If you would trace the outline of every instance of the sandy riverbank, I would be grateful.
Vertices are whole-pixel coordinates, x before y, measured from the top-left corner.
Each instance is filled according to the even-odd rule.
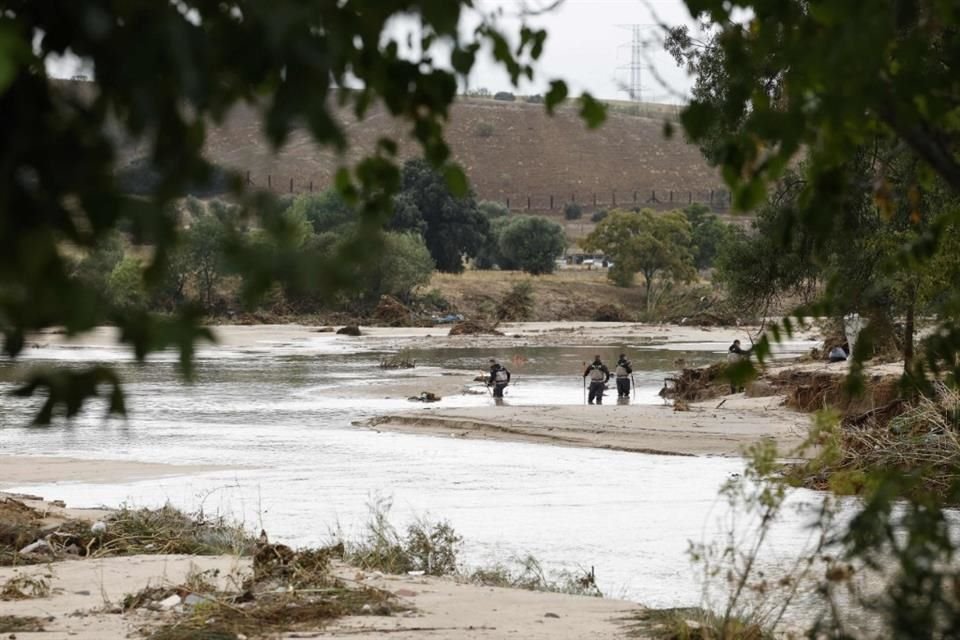
[[[765,438],[773,439],[783,451],[793,448],[803,440],[810,421],[809,415],[782,407],[783,397],[746,398],[738,394],[730,397],[718,407],[722,399],[690,405],[690,411],[676,411],[669,405],[530,406],[517,407],[497,406],[463,409],[432,409],[384,416],[361,425],[375,430],[430,434],[466,438],[505,440],[663,454],[736,456],[749,444]]]
[[[31,484],[43,484],[75,482],[90,483],[117,483],[156,478],[188,475],[229,468],[224,466],[182,465],[139,462],[119,460],[94,460],[59,457],[0,455],[0,489]]]
[[[397,595],[402,603],[415,609],[410,613],[388,616],[350,616],[332,621],[326,628],[283,635],[290,638],[355,638],[361,640],[388,637],[400,640],[456,640],[467,637],[483,640],[496,640],[508,638],[574,640],[591,637],[600,640],[624,637],[629,618],[643,610],[639,605],[623,601],[463,584],[451,579],[401,576],[365,575],[342,565],[334,573],[364,586],[380,588]],[[122,640],[169,618],[169,612],[156,612],[140,609],[124,612],[118,607],[125,595],[138,592],[147,586],[181,585],[191,572],[216,571],[221,588],[234,588],[252,573],[250,559],[227,556],[150,555],[60,562],[19,568],[0,567],[0,585],[14,576],[48,576],[52,592],[49,597],[0,603],[0,615],[34,616],[43,619],[44,632],[16,633],[17,638],[44,640]]]
[[[366,348],[441,347],[572,346],[606,345],[616,341],[634,342],[639,345],[673,343],[685,344],[709,342],[728,343],[735,339],[748,340],[748,335],[756,335],[757,327],[703,327],[660,324],[558,321],[554,322],[506,323],[497,326],[502,336],[479,335],[448,336],[450,325],[407,328],[377,327],[361,327],[362,336],[358,338],[321,331],[321,327],[291,324],[279,325],[225,325],[212,327],[218,345],[228,347],[256,347],[308,340],[320,337],[346,344],[362,342]],[[108,346],[116,344],[119,332],[113,327],[101,327],[83,334],[69,337],[58,331],[52,330],[31,335],[28,340],[30,345],[39,347],[65,345],[82,346]],[[796,339],[817,339],[813,332],[807,332]],[[201,349],[209,345],[201,342]]]
[[[400,603],[402,611],[389,615],[352,615],[332,620],[324,625],[281,635],[290,638],[379,638],[386,634],[401,640],[475,638],[483,640],[514,638],[574,640],[587,637],[602,639],[621,638],[643,608],[638,604],[617,600],[481,586],[454,579],[366,572],[336,562],[332,574],[355,588],[375,588],[391,593]],[[216,590],[238,594],[253,573],[252,557],[226,554],[213,556],[159,554],[116,557],[76,557],[34,565],[0,566],[0,588],[17,580],[46,585],[46,592],[38,597],[8,599],[0,596],[0,630],[14,623],[24,625],[10,637],[50,640],[119,640],[143,634],[176,620],[173,608],[141,607],[124,609],[124,599],[149,587],[178,588],[199,574]],[[12,509],[0,509],[0,532],[6,524],[17,526],[17,519],[5,522],[7,516],[16,518],[25,503],[43,516],[42,529],[51,532],[68,519],[105,520],[109,512],[65,509],[51,503],[22,497],[8,503],[0,492],[0,506],[12,505]]]

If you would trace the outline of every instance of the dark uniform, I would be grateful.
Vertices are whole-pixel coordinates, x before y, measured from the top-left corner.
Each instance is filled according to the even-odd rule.
[[[626,359],[625,354],[620,354],[615,370],[616,382],[618,394],[618,398],[629,398],[631,387],[630,375],[632,374],[632,367],[630,361]]]
[[[750,349],[745,350],[741,348],[739,340],[735,340],[728,349],[728,362],[733,363],[739,362],[748,358],[749,357]],[[730,389],[731,394],[743,391],[743,387],[738,387],[732,381]]]
[[[589,400],[588,404],[593,404],[595,399],[598,405],[602,404],[602,398],[606,383],[610,377],[609,369],[603,364],[598,355],[594,361],[587,368],[584,373],[585,378],[589,377],[590,381],[589,386]]]
[[[493,386],[493,396],[496,398],[503,398],[503,394],[504,390],[510,381],[511,375],[507,369],[495,361],[491,360],[490,365],[490,376],[486,386]]]

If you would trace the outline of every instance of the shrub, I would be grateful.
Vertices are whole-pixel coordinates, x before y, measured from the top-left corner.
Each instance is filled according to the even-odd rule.
[[[291,214],[297,217],[302,217],[309,221],[315,233],[322,233],[328,231],[336,231],[356,221],[355,211],[345,202],[337,191],[333,189],[328,189],[317,195],[301,195],[294,199],[289,210]]]
[[[478,203],[479,210],[491,220],[504,217],[509,215],[509,211],[505,204],[495,201],[485,200]]]
[[[576,203],[568,203],[564,209],[564,216],[566,220],[579,220],[582,216],[582,209],[580,205]]]
[[[441,312],[445,312],[451,309],[452,305],[445,297],[439,289],[434,288],[421,295],[417,300],[423,307]]]
[[[530,318],[534,309],[533,290],[532,283],[528,280],[516,282],[497,307],[496,313],[497,319],[501,321],[522,321]]]
[[[358,541],[343,540],[342,534],[337,534],[345,548],[344,560],[350,564],[366,570],[379,570],[387,573],[402,574],[412,570],[418,570],[436,576],[456,574],[458,554],[463,541],[447,521],[435,522],[420,520],[407,527],[406,536],[402,536],[389,521],[389,513],[393,503],[388,499],[379,498],[369,505],[370,518],[366,525],[366,531]]]
[[[501,91],[494,94],[494,100],[506,101],[513,102],[516,98],[514,94],[510,92]]]
[[[598,223],[604,220],[608,216],[608,211],[604,209],[601,209],[596,211],[592,214],[590,219],[594,223]]]
[[[139,260],[131,256],[126,256],[116,264],[108,279],[109,293],[113,308],[126,311],[145,308],[148,300],[144,286],[142,266]]]
[[[374,279],[376,299],[381,295],[388,294],[405,301],[409,300],[413,289],[428,282],[434,269],[434,262],[422,237],[416,234],[388,232],[385,236],[384,246]]]
[[[540,104],[544,103],[544,97],[540,94],[535,94],[524,97],[524,102],[532,104]]]
[[[208,309],[212,307],[215,292],[221,281],[225,272],[225,263],[222,249],[226,233],[224,225],[213,215],[202,215],[185,234],[185,266],[194,275],[201,302]]]
[[[488,122],[479,122],[476,126],[474,130],[474,134],[478,137],[483,138],[489,138],[494,134],[495,130],[494,126]]]

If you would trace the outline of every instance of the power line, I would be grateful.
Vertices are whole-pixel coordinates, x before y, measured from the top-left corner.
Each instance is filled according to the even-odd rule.
[[[618,69],[627,71],[627,79],[621,90],[627,93],[631,101],[638,102],[643,102],[643,71],[649,68],[644,63],[644,57],[643,53],[645,44],[643,30],[657,28],[658,25],[646,24],[622,24],[617,26],[631,31],[631,42],[623,44],[619,48],[630,47],[630,60],[628,64],[617,66]]]

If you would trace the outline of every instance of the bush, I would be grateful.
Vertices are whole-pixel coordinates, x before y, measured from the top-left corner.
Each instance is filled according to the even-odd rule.
[[[582,209],[580,205],[576,203],[568,203],[564,209],[564,216],[566,220],[579,220],[582,216]]]
[[[604,209],[601,209],[594,212],[591,216],[591,222],[598,223],[604,220],[608,216],[608,211]]]
[[[419,297],[416,301],[425,308],[442,312],[449,311],[452,307],[451,303],[445,297],[439,289],[434,288]]]
[[[372,284],[372,288],[377,300],[384,294],[390,295],[404,301],[409,301],[413,290],[417,287],[427,283],[434,269],[434,263],[422,237],[417,234],[388,232],[385,236],[383,249]]]
[[[530,318],[534,309],[533,290],[532,283],[528,280],[515,283],[497,307],[496,313],[498,321],[522,321]]]
[[[495,201],[484,200],[478,203],[479,210],[491,220],[509,216],[509,211],[505,204]]]
[[[124,311],[144,309],[147,303],[147,296],[144,286],[142,265],[139,260],[131,256],[127,256],[118,262],[110,274],[108,280],[109,295],[113,308]]]
[[[301,195],[294,199],[289,210],[293,216],[302,217],[310,222],[315,233],[322,233],[328,231],[338,231],[357,220],[354,210],[345,202],[337,191],[333,189],[328,189],[317,195]]]
[[[222,249],[226,233],[224,225],[213,215],[203,215],[185,232],[185,262],[184,266],[196,278],[196,286],[202,303],[208,310],[212,307],[215,292],[222,280],[225,270],[225,263]]]
[[[533,216],[520,216],[510,220],[502,229],[498,238],[498,244],[502,269],[507,264],[534,275],[552,273],[556,266],[556,259],[562,255],[567,245],[563,229],[559,224],[541,217]]]
[[[540,104],[544,103],[544,97],[540,94],[535,94],[524,97],[524,102],[532,104]]]
[[[417,521],[407,527],[406,536],[401,536],[389,520],[389,513],[393,503],[387,499],[376,499],[370,506],[370,519],[366,525],[366,530],[361,540],[343,540],[342,534],[337,534],[345,548],[344,561],[361,569],[382,571],[386,573],[403,574],[417,569],[435,577],[457,573],[457,561],[462,539],[446,521],[437,522]]]
[[[487,122],[480,122],[475,126],[474,132],[477,137],[483,138],[487,138],[491,137],[495,133],[495,129],[493,125]]]
[[[510,92],[501,91],[494,94],[494,100],[514,102],[516,98],[514,94]]]

